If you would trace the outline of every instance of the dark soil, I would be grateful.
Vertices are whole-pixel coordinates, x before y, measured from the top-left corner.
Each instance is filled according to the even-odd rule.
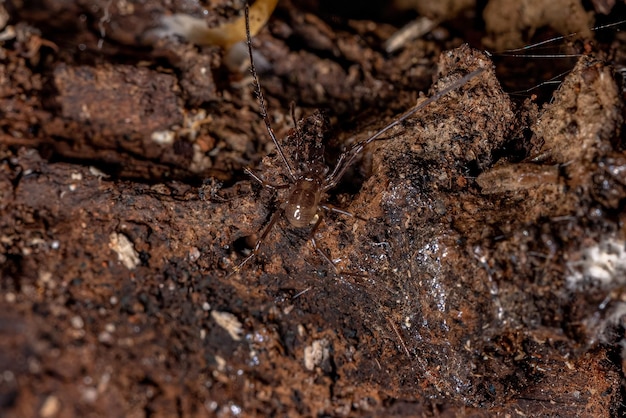
[[[213,45],[194,45],[179,37],[159,38],[162,16],[185,13],[217,27],[241,16],[242,1],[187,2],[63,1],[40,0],[0,2],[0,115],[0,415],[9,417],[176,416],[621,416],[624,412],[624,316],[626,312],[626,155],[623,146],[625,36],[616,30],[589,32],[595,22],[614,21],[625,12],[620,4],[609,16],[597,15],[574,1],[563,1],[552,11],[506,9],[495,0],[480,8],[467,1],[431,2],[343,2],[281,0],[266,26],[252,42],[271,124],[293,168],[309,169],[314,162],[304,159],[289,109],[293,101],[300,133],[320,135],[331,170],[343,150],[377,131],[413,105],[479,67],[485,71],[408,119],[367,148],[323,201],[357,216],[328,213],[314,233],[317,245],[336,266],[317,253],[308,239],[312,228],[294,229],[281,214],[254,257],[239,269],[274,213],[286,202],[288,190],[265,188],[243,171],[248,166],[267,183],[284,184],[291,180],[267,133],[246,67],[247,54]],[[476,49],[517,47],[574,30],[595,41],[554,42],[550,48],[582,48],[582,58],[565,60],[488,56]],[[419,39],[406,39],[391,53],[382,45],[420,13],[443,22]],[[528,89],[566,71],[557,83]],[[318,129],[324,114],[330,122],[328,128]]]

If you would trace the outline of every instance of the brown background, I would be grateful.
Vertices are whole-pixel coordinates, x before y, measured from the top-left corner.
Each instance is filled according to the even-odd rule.
[[[271,122],[290,159],[297,156],[288,106],[294,101],[297,119],[323,108],[328,118],[326,160],[331,168],[343,148],[375,132],[417,102],[421,91],[431,94],[479,66],[488,70],[425,109],[369,148],[324,200],[359,217],[329,215],[317,231],[318,246],[348,274],[338,274],[306,243],[309,229],[295,230],[281,217],[256,256],[236,274],[231,274],[286,196],[261,187],[242,172],[248,166],[269,182],[283,183],[288,180],[263,125],[247,72],[229,68],[222,47],[192,45],[179,38],[157,40],[146,35],[166,14],[185,13],[217,27],[241,15],[242,1],[188,2],[44,1],[6,2],[0,61],[0,415],[12,417],[134,416],[406,416],[439,415],[618,416],[623,413],[622,320],[626,266],[624,218],[626,158],[622,148],[624,35],[614,30],[588,31],[594,24],[618,20],[624,4],[592,3],[599,15],[575,2],[526,2],[523,8],[503,9],[509,2],[409,2],[282,1],[253,43]],[[559,40],[528,54],[586,53],[582,59],[492,57],[460,44],[497,52],[575,31],[594,42]],[[430,33],[387,53],[382,43],[421,13],[442,22]],[[245,67],[246,53],[234,61]],[[306,168],[306,159],[291,163]]]

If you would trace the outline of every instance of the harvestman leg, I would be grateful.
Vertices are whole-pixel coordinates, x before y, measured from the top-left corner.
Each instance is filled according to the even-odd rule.
[[[234,268],[231,274],[238,272],[251,259],[258,255],[261,246],[278,220],[281,214],[281,209],[274,211],[269,222],[265,227],[262,234],[257,240],[250,255],[249,255],[240,263]],[[353,276],[365,277],[361,274],[342,271],[337,266],[318,245],[315,238],[315,234],[323,220],[323,216],[318,216],[318,219],[310,231],[308,239],[318,254],[327,262],[331,265],[337,274],[343,274]],[[346,211],[325,204],[320,206],[324,209],[348,216],[354,217],[360,219],[364,219]],[[266,185],[262,179],[254,177],[263,184]],[[273,188],[275,186],[268,186]]]
[[[255,257],[258,253],[261,245],[272,229],[281,214],[281,210],[276,210],[272,215],[269,222],[265,227],[262,234],[257,240],[251,254],[247,256],[244,260],[235,267],[232,272],[231,275],[240,271],[243,266],[251,259]]]
[[[343,274],[352,276],[365,277],[367,276],[362,274],[357,273],[353,273],[340,270],[334,262],[329,258],[317,244],[314,235],[318,227],[322,220],[322,216],[318,216],[320,217],[314,226],[310,234],[309,239],[317,252],[321,255],[323,259],[333,266],[335,273],[339,275]],[[330,204],[326,203],[325,204],[321,204],[318,206],[327,211],[332,212],[364,221],[368,220],[348,211],[338,208]]]
[[[396,126],[401,124],[410,117],[422,109],[451,92],[459,88],[469,81],[483,72],[486,68],[481,67],[469,73],[452,83],[429,98],[421,102],[401,115],[389,124],[370,137],[355,144],[347,151],[341,154],[332,172],[325,177],[323,192],[325,192],[337,186],[347,169],[368,144],[376,140],[383,139],[381,136]]]
[[[336,274],[340,276],[343,275],[359,277],[368,277],[364,274],[351,272],[340,269],[317,244],[315,237],[316,232],[323,219],[323,217],[318,214],[318,219],[312,228],[308,238],[314,248],[319,255],[327,262],[332,266]],[[323,204],[325,205],[320,205],[323,209],[348,216],[363,220],[365,219],[346,211],[339,209],[327,204]]]
[[[231,274],[238,272],[247,262],[258,254],[260,247],[266,238],[281,214],[281,209],[277,209],[272,215],[269,222],[265,227],[262,234],[257,240],[250,255],[249,255],[240,263],[234,268]],[[244,171],[251,177],[258,182],[264,187],[274,190],[288,188],[289,184],[279,185],[275,185],[267,182],[263,179],[255,174],[251,169],[245,167]]]
[[[360,220],[365,221],[369,220],[362,217],[345,210],[338,208],[333,205],[326,203],[322,204],[318,205],[325,210],[354,218]]]
[[[336,265],[323,251],[317,244],[317,242],[315,238],[315,234],[317,230],[323,219],[323,217],[318,214],[318,218],[311,230],[308,238],[311,243],[318,254],[331,265],[332,265],[336,273],[339,274],[339,269]]]
[[[245,15],[246,40],[250,59],[250,71],[252,73],[261,112],[261,115],[269,135],[275,145],[279,155],[286,167],[290,177],[295,180],[296,176],[294,171],[286,157],[280,144],[277,140],[271,125],[266,109],[260,84],[257,77],[252,52],[252,41],[250,35],[249,10],[247,2],[246,2],[244,11]],[[238,272],[246,263],[257,255],[262,244],[278,220],[281,214],[281,209],[274,211],[269,222],[265,227],[261,235],[257,240],[251,252],[242,262],[238,264],[228,276]],[[275,185],[267,182],[263,179],[255,174],[251,169],[247,168],[244,171],[263,186],[274,190],[288,188],[290,185]]]
[[[264,187],[275,190],[288,188],[290,187],[288,184],[276,185],[268,182],[263,179],[259,176],[255,174],[252,170],[246,167],[245,169],[244,167],[244,172],[258,182]]]

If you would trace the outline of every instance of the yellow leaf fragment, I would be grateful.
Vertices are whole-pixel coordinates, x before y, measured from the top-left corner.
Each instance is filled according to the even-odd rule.
[[[220,46],[227,50],[233,45],[246,39],[245,22],[245,18],[243,15],[234,21],[226,23],[218,27],[211,28],[198,24],[191,25],[190,29],[186,31],[186,38],[190,41],[198,45],[213,45]],[[249,8],[250,28],[251,36],[256,35],[267,22],[276,7],[278,0],[258,0]]]

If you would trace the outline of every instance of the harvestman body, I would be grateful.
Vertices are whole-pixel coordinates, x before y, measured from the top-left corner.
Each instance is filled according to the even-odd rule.
[[[317,144],[317,152],[322,158],[300,164],[297,170],[292,167],[274,133],[266,110],[265,101],[257,75],[253,59],[249,20],[249,11],[246,3],[245,16],[247,43],[252,73],[260,108],[260,113],[264,121],[266,128],[287,171],[290,179],[290,184],[280,185],[273,185],[268,183],[248,169],[245,170],[249,175],[264,186],[273,189],[284,189],[289,188],[288,197],[281,209],[274,212],[254,246],[251,253],[233,269],[233,273],[237,272],[251,259],[257,255],[263,242],[283,212],[288,222],[295,228],[312,227],[308,238],[317,252],[339,273],[339,269],[335,264],[317,245],[314,235],[323,218],[321,210],[330,211],[354,217],[351,213],[336,208],[322,202],[325,193],[336,186],[352,163],[368,144],[380,138],[385,133],[425,107],[451,92],[459,88],[484,71],[483,67],[469,73],[451,84],[431,97],[405,112],[395,120],[368,138],[355,144],[348,150],[341,154],[335,166],[332,170],[323,162],[323,144]],[[296,123],[296,135],[300,134]]]

